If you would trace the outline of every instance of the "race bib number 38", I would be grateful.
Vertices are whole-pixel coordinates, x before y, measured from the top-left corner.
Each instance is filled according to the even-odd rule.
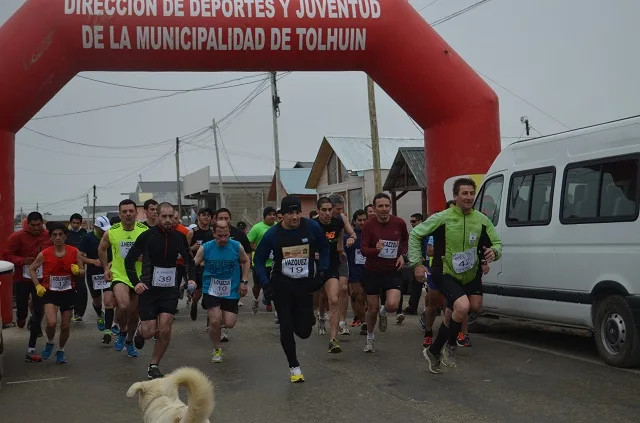
[[[460,274],[472,269],[475,263],[476,256],[476,252],[475,247],[471,249],[460,253],[455,253],[452,258],[452,262],[454,273]]]
[[[125,259],[127,255],[130,250],[131,249],[135,242],[133,241],[121,241],[120,244],[120,256]]]
[[[64,291],[72,289],[72,281],[71,276],[55,276],[51,275],[50,278],[50,291]]]
[[[230,296],[231,292],[231,279],[226,279],[222,280],[220,279],[212,278],[210,283],[209,288],[208,294],[220,298],[225,298]]]
[[[176,268],[166,268],[154,267],[152,285],[156,287],[166,288],[169,287],[174,287],[176,283]]]
[[[382,249],[378,255],[381,258],[392,259],[396,259],[398,256],[399,245],[399,241],[382,240],[384,245]]]

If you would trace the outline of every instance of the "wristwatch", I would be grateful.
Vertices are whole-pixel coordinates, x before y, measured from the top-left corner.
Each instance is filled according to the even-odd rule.
[[[241,283],[245,285],[248,285],[249,281],[247,280],[242,280]]]

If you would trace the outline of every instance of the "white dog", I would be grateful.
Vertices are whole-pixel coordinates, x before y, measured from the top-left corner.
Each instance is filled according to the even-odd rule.
[[[215,405],[213,384],[200,370],[189,367],[184,367],[178,369],[162,378],[141,382],[134,383],[127,392],[127,397],[134,397],[138,392],[140,406],[144,414],[144,423],[210,423],[209,417],[213,412]],[[186,388],[188,395],[188,405],[183,403],[179,398],[178,394],[180,386]]]

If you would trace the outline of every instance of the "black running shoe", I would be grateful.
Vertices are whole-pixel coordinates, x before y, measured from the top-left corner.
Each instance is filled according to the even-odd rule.
[[[138,349],[143,349],[145,344],[145,340],[140,334],[136,334],[134,337],[134,344],[137,350]]]
[[[165,377],[164,376],[160,371],[157,365],[153,364],[148,367],[148,379],[151,380],[161,378]]]

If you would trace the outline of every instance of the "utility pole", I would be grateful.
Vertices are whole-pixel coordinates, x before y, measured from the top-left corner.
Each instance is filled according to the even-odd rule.
[[[374,82],[371,77],[367,76],[368,96],[369,113],[370,121],[370,129],[371,133],[373,162],[375,192],[378,193],[382,192],[382,187],[380,163],[380,159],[379,140],[376,110],[375,95],[375,89]]]
[[[39,203],[36,203],[36,211],[39,212]]]
[[[179,219],[182,220],[182,210],[181,187],[180,178],[179,155],[179,151],[180,141],[178,137],[176,139],[176,151],[175,156],[176,160],[177,188],[177,197],[178,207]]]
[[[521,124],[522,122],[525,126],[526,135],[529,136],[530,136],[530,129],[529,120],[527,116],[523,116],[520,118]]]
[[[97,198],[96,191],[96,185],[94,185],[93,188],[93,199],[92,222],[92,226],[95,226],[96,216],[96,202]]]
[[[271,84],[272,102],[273,124],[273,129],[275,165],[276,193],[276,197],[277,207],[279,207],[281,200],[281,188],[280,163],[278,133],[278,128],[277,121],[279,114],[279,109],[280,99],[277,93],[276,76],[276,72],[271,72]]]
[[[216,154],[217,166],[219,191],[221,202],[221,207],[224,208],[226,207],[226,203],[223,189],[223,185],[221,173],[220,157],[219,153],[217,133],[218,128],[214,117],[213,122],[214,141]]]

